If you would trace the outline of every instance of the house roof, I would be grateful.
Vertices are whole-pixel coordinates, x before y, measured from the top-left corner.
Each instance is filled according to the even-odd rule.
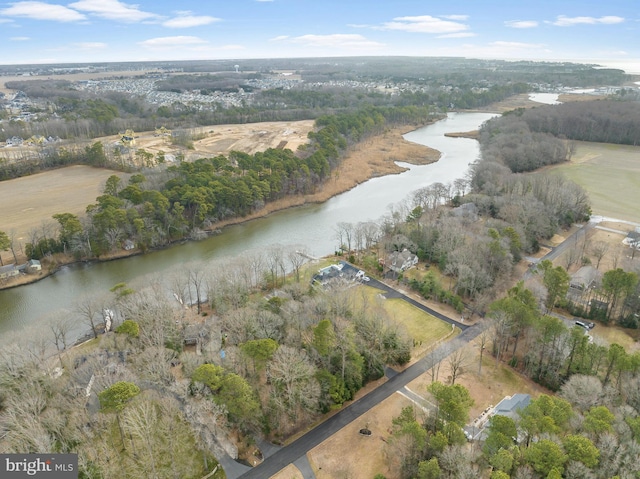
[[[11,264],[9,265],[1,266],[0,269],[0,274],[14,271],[16,268],[15,264]]]
[[[495,414],[500,415],[510,416],[514,414],[519,410],[525,408],[530,402],[531,398],[529,394],[518,393],[512,396],[507,396],[495,407],[494,412]]]
[[[571,276],[571,284],[579,284],[583,285],[588,286],[595,280],[597,274],[597,270],[592,266],[583,266]]]

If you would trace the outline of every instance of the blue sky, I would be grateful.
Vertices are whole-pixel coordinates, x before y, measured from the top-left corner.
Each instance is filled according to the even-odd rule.
[[[615,65],[636,65],[629,69],[640,74],[640,13],[637,0],[571,1],[468,0],[431,1],[427,0],[206,0],[156,1],[140,0],[132,3],[116,0],[87,0],[55,1],[0,1],[0,64],[28,63],[172,60],[376,55],[449,56],[480,58],[590,61]]]

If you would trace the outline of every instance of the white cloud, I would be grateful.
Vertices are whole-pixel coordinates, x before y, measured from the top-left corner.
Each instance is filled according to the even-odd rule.
[[[199,37],[191,36],[173,36],[171,37],[158,37],[139,42],[140,45],[146,48],[167,48],[189,46],[206,44],[207,42]]]
[[[546,46],[543,44],[539,44],[518,42],[496,41],[489,44],[490,46],[508,50],[522,50],[541,49]]]
[[[279,35],[281,36],[277,36],[269,40],[270,41],[282,41],[287,39],[290,37],[287,35]]]
[[[469,19],[469,15],[442,15],[441,18],[445,18],[450,20],[459,21],[465,21]]]
[[[31,39],[30,37],[23,36],[19,36],[17,37],[12,37],[11,36],[10,41],[15,41],[19,42],[23,41],[27,41]]]
[[[462,38],[475,37],[476,35],[475,33],[469,32],[461,32],[457,33],[445,34],[437,36],[437,38]]]
[[[22,2],[12,3],[10,7],[0,10],[0,15],[20,17],[28,18],[38,20],[46,20],[62,22],[76,22],[86,20],[86,16],[72,9],[59,5],[53,5],[37,1],[26,1]]]
[[[87,50],[103,49],[109,46],[105,43],[99,42],[78,42],[80,43],[75,43],[74,42],[73,47],[78,49]]]
[[[82,0],[69,4],[69,7],[101,17],[106,19],[129,23],[135,23],[140,21],[157,19],[158,15],[152,13],[139,10],[138,5],[129,5],[116,0]]]
[[[173,18],[162,23],[163,26],[170,28],[188,28],[206,25],[216,22],[220,21],[220,19],[215,17],[209,16],[199,16],[191,15],[191,12],[181,12],[177,17]]]
[[[626,20],[624,18],[616,16],[604,16],[599,18],[582,16],[576,17],[567,17],[563,15],[559,15],[555,22],[548,22],[556,26],[572,26],[582,24],[594,25],[595,24],[615,24],[624,22]]]
[[[303,36],[293,37],[289,39],[290,42],[311,47],[325,47],[349,49],[364,49],[381,48],[383,44],[370,40],[363,36],[358,34],[341,34],[319,35],[308,34]]]
[[[511,21],[507,21],[505,22],[505,26],[512,28],[523,29],[530,28],[534,28],[538,26],[539,25],[538,21],[530,20],[515,20]]]
[[[234,44],[227,44],[229,45],[225,45],[218,47],[218,50],[231,51],[244,50],[246,47],[242,45]]]
[[[415,16],[395,17],[392,22],[386,22],[379,28],[385,30],[394,30],[410,32],[441,34],[454,33],[464,31],[470,29],[467,25],[453,21],[445,20],[427,15]]]
[[[275,0],[255,0],[258,2],[272,2]]]

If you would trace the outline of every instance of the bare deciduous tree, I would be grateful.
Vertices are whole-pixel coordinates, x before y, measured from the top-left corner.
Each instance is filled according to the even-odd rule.
[[[94,338],[98,337],[99,328],[101,315],[104,308],[103,298],[99,297],[93,297],[85,296],[78,299],[75,304],[74,307],[75,312],[79,314],[84,322],[90,327]]]
[[[290,245],[287,249],[286,256],[290,266],[296,278],[296,282],[300,282],[300,270],[303,265],[307,261],[305,248],[300,245]]]
[[[61,367],[63,367],[62,352],[67,349],[69,338],[69,334],[73,325],[68,311],[58,311],[50,321],[49,326],[53,336],[53,342],[56,347]]]
[[[454,385],[456,380],[466,372],[465,370],[468,363],[469,357],[466,350],[461,343],[455,341],[451,343],[451,347],[454,348],[453,352],[446,358],[450,369],[451,379],[451,385]]]

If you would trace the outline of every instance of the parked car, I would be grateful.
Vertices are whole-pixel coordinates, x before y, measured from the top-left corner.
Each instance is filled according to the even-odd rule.
[[[586,329],[592,329],[595,327],[595,323],[591,322],[584,322],[575,318],[574,317],[575,323],[575,325],[580,326]]]

